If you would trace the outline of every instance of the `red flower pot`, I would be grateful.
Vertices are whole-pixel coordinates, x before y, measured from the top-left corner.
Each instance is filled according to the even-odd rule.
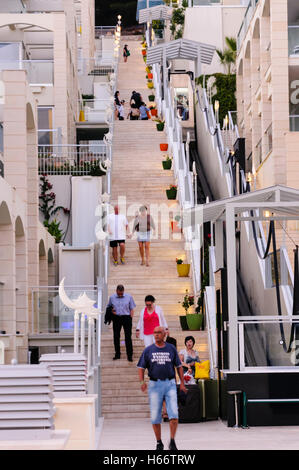
[[[181,233],[182,231],[181,227],[178,226],[178,221],[172,221],[170,222],[171,224],[171,228],[173,233]]]
[[[168,150],[168,144],[166,143],[161,143],[160,146],[160,150],[164,152]]]
[[[143,49],[142,51],[142,55],[145,56],[146,54],[146,49]]]
[[[149,79],[153,79],[153,74],[152,73],[148,73],[147,79],[148,78]]]
[[[153,116],[157,116],[157,109],[152,109],[150,110],[151,112],[152,117]]]

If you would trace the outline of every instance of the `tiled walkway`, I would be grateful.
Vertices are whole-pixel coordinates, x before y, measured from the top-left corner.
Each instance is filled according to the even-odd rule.
[[[289,427],[253,427],[247,430],[228,428],[224,422],[220,421],[205,422],[192,424],[179,424],[176,440],[177,446],[179,450],[299,450],[299,428],[295,426]],[[155,450],[155,440],[149,419],[111,420],[105,419],[102,433],[100,441],[100,450]],[[169,437],[169,430],[168,423],[162,423],[162,438],[166,451],[168,447]]]

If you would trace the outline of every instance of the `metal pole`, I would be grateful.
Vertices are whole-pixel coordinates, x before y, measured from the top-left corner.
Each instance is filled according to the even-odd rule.
[[[80,351],[84,356],[85,350],[85,314],[83,313],[81,313],[81,345]]]

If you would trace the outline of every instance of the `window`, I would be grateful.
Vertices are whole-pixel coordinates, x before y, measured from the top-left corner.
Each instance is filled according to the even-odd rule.
[[[38,145],[53,145],[54,135],[53,120],[54,108],[50,107],[40,106],[38,109]]]

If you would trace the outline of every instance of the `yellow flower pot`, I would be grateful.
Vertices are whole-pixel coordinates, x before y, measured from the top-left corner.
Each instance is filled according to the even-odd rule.
[[[79,122],[84,122],[85,120],[84,111],[82,110],[80,110],[79,118]]]
[[[189,275],[190,268],[190,264],[186,264],[182,263],[184,264],[177,264],[177,270],[179,277],[188,277]]]

